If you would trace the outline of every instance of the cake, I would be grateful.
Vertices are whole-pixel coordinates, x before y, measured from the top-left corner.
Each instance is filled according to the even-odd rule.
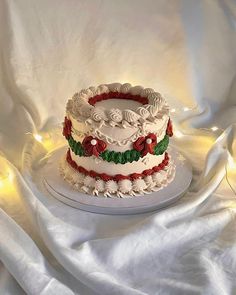
[[[166,186],[173,180],[175,173],[175,166],[167,150],[170,138],[173,134],[171,121],[169,115],[169,108],[164,98],[157,92],[150,88],[144,88],[140,86],[132,86],[128,83],[123,84],[115,83],[111,84],[105,84],[82,90],[67,101],[66,114],[63,126],[63,134],[68,143],[68,149],[60,164],[60,171],[65,180],[71,184],[75,190],[94,196],[123,198],[147,194],[161,189]]]

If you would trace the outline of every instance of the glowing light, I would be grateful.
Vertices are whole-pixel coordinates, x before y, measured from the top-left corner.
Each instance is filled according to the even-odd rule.
[[[0,172],[0,189],[4,188],[4,189],[8,187],[11,187],[12,185],[13,178],[13,174],[9,172],[4,172],[6,173]]]
[[[191,110],[187,107],[184,107],[183,109],[185,112]]]
[[[14,175],[13,174],[9,172],[8,177],[9,181],[12,182],[13,182]]]
[[[236,163],[230,153],[228,155],[228,167],[233,170],[234,169],[236,169]]]
[[[8,178],[9,177],[9,173],[7,172],[2,172],[1,170],[0,175],[0,180],[3,180]]]
[[[170,110],[171,113],[175,113],[176,112],[176,108],[175,110],[174,108]]]
[[[61,141],[55,139],[55,137],[51,137],[53,136],[49,133],[45,132],[40,132],[40,134],[38,133],[33,133],[35,134],[30,133],[33,138],[40,143],[41,143],[44,148],[48,151],[56,148],[57,145],[57,148],[60,143],[61,147],[64,143],[65,142],[61,140]]]
[[[42,142],[43,139],[41,135],[39,134],[35,134],[33,135],[35,139],[39,142]]]
[[[179,138],[183,137],[183,135],[179,130],[175,130],[174,133],[175,137]]]
[[[219,128],[216,126],[212,126],[214,127],[211,127],[212,132],[213,131],[217,131]]]

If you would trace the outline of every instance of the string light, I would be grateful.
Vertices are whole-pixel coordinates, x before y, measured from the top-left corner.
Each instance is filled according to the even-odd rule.
[[[211,128],[200,128],[198,129],[204,130],[216,132],[218,130],[224,131],[223,130],[223,129],[216,126],[212,126]],[[191,108],[185,107],[182,109],[184,112],[193,111],[195,108],[196,110],[196,107],[189,109]],[[177,113],[177,114],[181,112],[181,110],[174,109],[172,109],[171,108],[170,113]],[[182,134],[180,135],[179,133],[177,137],[181,137],[184,135]]]
[[[211,131],[215,132],[219,130],[224,131],[223,129],[216,126],[212,126],[211,128],[199,128],[199,129],[208,131],[212,130]],[[170,113],[174,113],[178,114],[181,113],[181,110],[179,109],[172,108],[174,109],[170,109]],[[187,107],[183,107],[182,111],[186,112],[189,111],[194,111],[192,110],[196,109],[196,107],[192,108]],[[180,135],[179,133],[177,137],[181,137],[184,135],[182,134]]]
[[[34,138],[39,142],[42,142],[43,139],[41,135],[39,134],[33,134]]]
[[[58,131],[56,128],[54,131],[54,136],[53,136],[48,132],[43,132],[43,131],[39,133],[26,133],[30,135],[38,142],[48,151],[55,149],[57,147],[62,146],[64,145],[64,141],[59,137],[56,136]],[[59,132],[61,133],[61,129]]]
[[[178,138],[184,137],[183,136],[183,135],[179,130],[175,130],[174,132],[174,136]]]
[[[216,131],[219,129],[217,126],[214,126],[210,128],[211,130],[215,132]]]
[[[4,172],[0,172],[0,189],[6,187],[7,184],[11,186],[12,180],[13,182],[13,177],[12,173],[8,172],[2,173]]]
[[[212,126],[211,128],[198,128],[201,130],[211,131],[215,132],[219,130],[224,131],[223,129],[216,126]],[[170,113],[174,113],[178,114],[181,113],[181,109],[177,109],[174,108],[170,109]],[[192,108],[187,107],[183,107],[182,110],[182,111],[186,112],[188,111],[192,111],[197,108],[196,107]],[[175,130],[175,134],[177,138],[183,137],[183,134],[179,131]]]

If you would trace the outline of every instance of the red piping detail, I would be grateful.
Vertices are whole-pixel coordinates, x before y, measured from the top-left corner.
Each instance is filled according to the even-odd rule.
[[[117,98],[122,99],[133,100],[139,102],[144,105],[144,104],[148,104],[148,99],[147,97],[143,97],[139,95],[133,95],[129,93],[125,94],[118,92],[110,92],[108,93],[104,93],[100,95],[97,95],[88,99],[89,104],[94,106],[96,103],[97,102],[104,100],[112,99],[116,99]]]
[[[71,120],[66,117],[64,118],[63,131],[62,133],[63,135],[67,140],[69,138],[71,134],[72,124]]]
[[[171,119],[169,118],[166,131],[166,134],[171,137],[173,136],[173,128]]]
[[[93,178],[100,178],[105,181],[113,180],[118,182],[118,181],[126,179],[133,180],[140,178],[144,178],[146,176],[154,174],[154,173],[164,169],[164,167],[168,165],[169,161],[169,156],[167,152],[165,154],[164,160],[157,166],[152,167],[154,168],[144,170],[142,173],[133,173],[129,175],[126,175],[118,174],[114,176],[108,175],[104,173],[101,174],[94,171],[93,170],[89,171],[82,167],[83,166],[78,166],[78,165],[72,158],[70,153],[70,149],[68,149],[66,159],[67,161],[74,169],[83,174],[91,176]]]

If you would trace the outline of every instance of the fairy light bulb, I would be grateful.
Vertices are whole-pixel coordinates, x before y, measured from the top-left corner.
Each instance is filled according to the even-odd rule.
[[[216,131],[219,129],[217,126],[213,126],[212,128],[211,126],[211,130],[215,132]]]
[[[12,173],[11,173],[8,171],[0,171],[0,188],[4,188],[7,184],[11,185],[12,180],[13,182],[13,177]]]
[[[178,138],[184,137],[183,136],[183,135],[179,130],[175,130],[174,132],[174,136]]]
[[[35,139],[39,142],[42,142],[43,139],[41,135],[39,134],[35,134],[33,135]]]

